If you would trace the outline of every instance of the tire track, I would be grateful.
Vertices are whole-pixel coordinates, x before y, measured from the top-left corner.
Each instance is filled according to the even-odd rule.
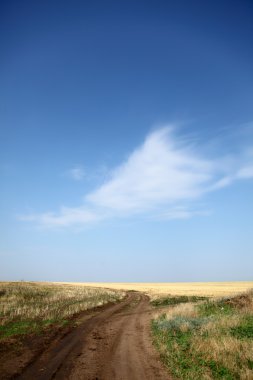
[[[150,332],[151,309],[149,305],[148,297],[141,293],[129,291],[127,299],[119,304],[115,305],[84,321],[68,335],[57,341],[52,342],[49,348],[17,378],[21,380],[48,380],[52,379],[59,380],[145,380],[160,380],[171,379],[160,360],[159,356],[153,347]]]

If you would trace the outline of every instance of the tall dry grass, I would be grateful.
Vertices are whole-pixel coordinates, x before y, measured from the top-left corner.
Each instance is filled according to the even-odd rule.
[[[124,292],[115,290],[92,287],[88,287],[80,286],[31,283],[22,282],[18,283],[12,283],[0,283],[0,336],[8,334],[13,330],[13,333],[19,332],[19,328],[13,329],[13,324],[17,326],[21,326],[23,322],[29,322],[26,329],[29,330],[29,323],[34,322],[38,324],[44,321],[53,322],[58,320],[62,320],[82,311],[111,302],[115,302],[124,296]],[[9,325],[10,329],[7,328]]]

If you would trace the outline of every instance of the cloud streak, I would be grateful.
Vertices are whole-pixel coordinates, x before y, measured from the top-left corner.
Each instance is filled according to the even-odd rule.
[[[81,181],[82,180],[86,177],[86,173],[84,169],[80,166],[75,166],[66,172],[66,173],[68,177],[77,181]]]
[[[137,212],[149,210],[160,205],[179,201],[193,199],[200,196],[205,190],[213,177],[215,169],[212,162],[199,158],[185,146],[181,146],[174,141],[171,128],[164,128],[150,134],[145,140],[143,145],[134,151],[129,157],[127,161],[113,171],[110,180],[85,198],[85,200],[94,205],[99,207],[108,208],[116,212]]]
[[[76,208],[62,207],[58,213],[51,212],[26,216],[22,217],[23,220],[33,221],[43,226],[52,227],[63,227],[75,225],[84,225],[99,222],[106,219],[124,217],[132,217],[138,215],[144,215],[148,217],[156,217],[160,215],[162,219],[187,219],[194,215],[199,215],[203,211],[197,211],[191,206],[208,192],[216,191],[230,185],[237,180],[253,178],[253,160],[251,154],[246,157],[229,160],[222,158],[211,160],[200,155],[194,147],[184,139],[180,139],[175,136],[175,129],[171,126],[154,131],[148,135],[142,145],[133,151],[123,163],[110,172],[109,178],[99,187],[85,196],[81,205]],[[78,179],[80,173],[77,169],[72,174]]]

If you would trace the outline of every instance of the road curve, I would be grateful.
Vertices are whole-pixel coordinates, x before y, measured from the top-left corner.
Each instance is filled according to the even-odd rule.
[[[48,380],[52,379],[61,380],[140,380],[168,380],[170,376],[159,360],[159,356],[153,347],[150,332],[150,326],[151,310],[149,304],[148,297],[141,293],[131,292],[124,301],[109,308],[86,320],[80,322],[79,326],[60,340],[53,341],[47,350],[35,361],[27,367],[17,379],[22,380]]]

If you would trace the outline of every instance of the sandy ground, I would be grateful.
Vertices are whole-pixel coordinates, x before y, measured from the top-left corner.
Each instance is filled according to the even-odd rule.
[[[20,368],[19,374],[8,378],[31,380],[63,379],[74,380],[82,379],[89,380],[138,380],[142,379],[151,380],[163,380],[171,378],[159,359],[159,355],[153,347],[150,332],[150,322],[152,315],[152,310],[147,296],[137,292],[129,292],[126,298],[118,304],[111,305],[93,314],[80,316],[78,320],[78,326],[63,334],[58,334],[28,363]]]

